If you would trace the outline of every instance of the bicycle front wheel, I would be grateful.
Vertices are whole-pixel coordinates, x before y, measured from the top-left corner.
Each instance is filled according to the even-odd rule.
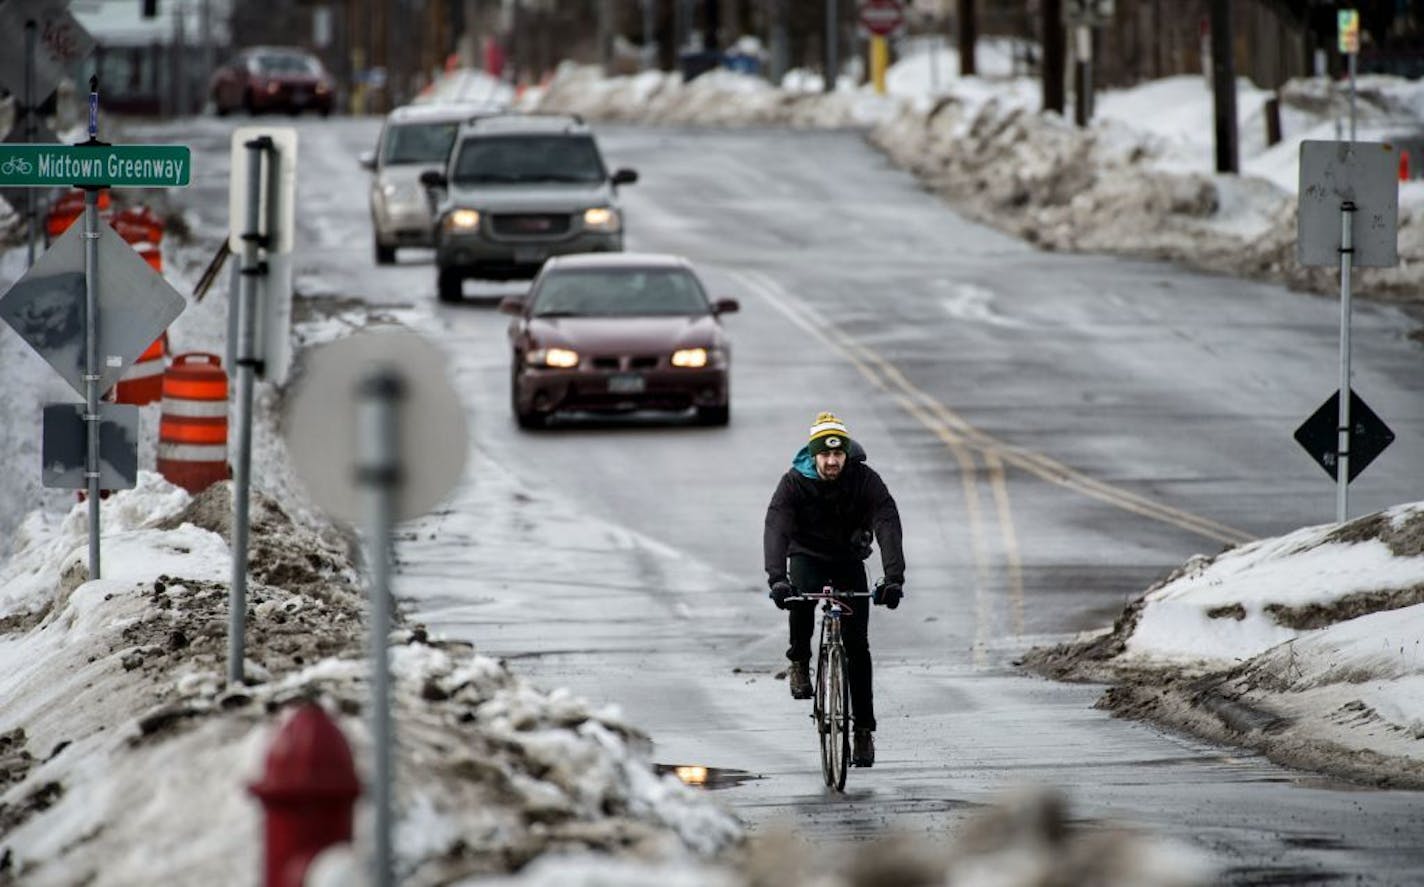
[[[849,754],[849,689],[845,674],[845,652],[839,645],[830,645],[821,654],[817,678],[817,691],[821,721],[820,728],[821,758],[825,783],[836,791],[844,790]]]

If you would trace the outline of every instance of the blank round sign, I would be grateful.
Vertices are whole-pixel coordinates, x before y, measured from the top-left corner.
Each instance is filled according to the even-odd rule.
[[[405,520],[425,514],[447,495],[460,478],[467,457],[468,433],[463,408],[447,377],[445,361],[437,345],[407,330],[367,331],[319,347],[310,353],[296,395],[289,400],[285,419],[286,439],[295,471],[319,507],[340,518],[357,524],[368,517],[366,489],[357,482],[362,430],[358,423],[359,389],[363,382],[384,368],[403,380],[404,395],[395,403],[400,480],[393,490],[394,520]]]

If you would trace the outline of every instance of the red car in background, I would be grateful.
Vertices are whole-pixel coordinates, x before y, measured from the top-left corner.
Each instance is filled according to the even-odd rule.
[[[309,110],[328,116],[334,107],[334,83],[318,58],[303,48],[259,46],[244,49],[213,73],[209,90],[216,114],[222,116],[238,108],[254,115],[267,112],[284,112],[296,114]]]

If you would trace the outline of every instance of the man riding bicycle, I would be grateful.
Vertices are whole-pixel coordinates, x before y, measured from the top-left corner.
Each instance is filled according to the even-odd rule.
[[[827,583],[839,591],[866,593],[867,581],[862,561],[870,555],[872,538],[879,543],[885,583],[876,589],[874,602],[895,610],[903,595],[904,566],[901,525],[896,504],[880,476],[865,463],[865,450],[849,438],[846,426],[832,413],[819,413],[810,430],[810,441],[795,454],[791,467],[782,477],[767,508],[764,533],[764,558],[772,602],[788,612],[790,645],[787,651],[789,684],[792,698],[807,699],[813,695],[809,665],[815,616],[814,601],[787,601],[799,593],[818,593]],[[868,608],[858,605],[842,622],[844,644],[849,662],[851,706],[855,721],[852,764],[867,768],[874,763],[872,665],[867,636]]]

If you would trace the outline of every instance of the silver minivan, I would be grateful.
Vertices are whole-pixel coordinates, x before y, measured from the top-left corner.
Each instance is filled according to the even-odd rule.
[[[439,298],[443,301],[459,301],[465,278],[501,279],[532,278],[549,257],[577,253],[622,251],[624,223],[617,187],[638,181],[637,173],[626,168],[609,173],[590,130],[576,115],[510,115],[487,116],[462,125],[443,172],[425,173],[420,180],[437,196],[435,240]]]
[[[375,262],[382,265],[394,263],[398,247],[434,247],[431,201],[425,187],[420,184],[420,174],[430,170],[443,170],[461,125],[481,116],[500,113],[503,107],[472,104],[418,104],[399,107],[388,114],[381,130],[375,150],[360,154],[360,164],[372,173],[369,192]]]

